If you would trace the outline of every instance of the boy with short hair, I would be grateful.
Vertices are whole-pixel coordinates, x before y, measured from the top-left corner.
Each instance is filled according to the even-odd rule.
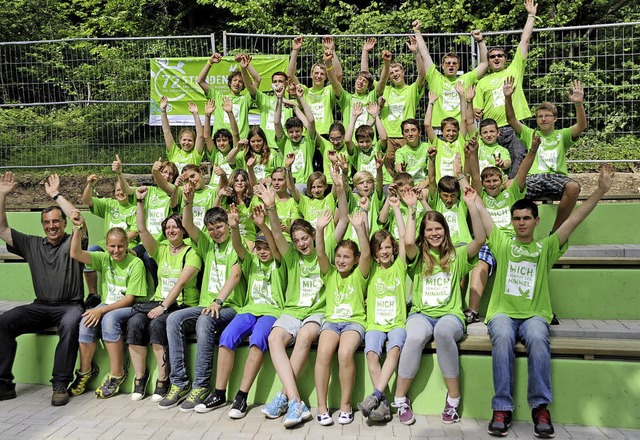
[[[542,103],[535,112],[537,123],[537,129],[541,140],[536,157],[527,178],[527,198],[535,200],[544,197],[550,197],[554,200],[560,200],[555,219],[551,232],[556,231],[569,216],[577,201],[580,191],[580,185],[574,180],[568,177],[566,154],[568,150],[587,127],[587,119],[584,107],[584,89],[579,80],[571,83],[570,91],[567,95],[570,101],[574,103],[576,114],[576,123],[566,129],[556,129],[557,111],[554,105],[548,102]],[[519,139],[527,149],[531,148],[534,130],[524,125],[516,118],[512,103],[512,96],[516,88],[514,77],[508,77],[504,85],[505,105],[508,121]]]
[[[411,118],[403,121],[401,125],[403,138],[407,142],[395,152],[395,171],[398,173],[405,172],[411,175],[415,181],[422,182],[426,180],[427,174],[427,165],[429,144],[426,142],[421,142],[420,135],[420,126],[416,119]]]
[[[486,320],[492,344],[493,381],[495,393],[492,402],[493,416],[488,427],[489,434],[496,436],[507,435],[515,405],[513,395],[515,358],[514,347],[517,340],[521,340],[527,345],[528,367],[528,402],[532,410],[534,433],[537,437],[550,438],[555,434],[547,406],[552,401],[551,378],[551,353],[549,339],[549,327],[552,317],[549,283],[549,271],[568,248],[568,239],[571,234],[595,207],[611,186],[614,173],[611,165],[604,165],[601,171],[597,188],[585,202],[575,210],[559,228],[546,239],[535,241],[534,236],[535,228],[539,224],[538,207],[533,201],[526,199],[519,200],[511,208],[511,222],[515,230],[515,238],[510,237],[497,228],[483,204],[477,199],[477,204],[487,236],[487,244],[496,257],[498,264]]]
[[[512,163],[509,151],[498,143],[497,140],[500,134],[500,130],[495,120],[488,118],[481,121],[479,127],[479,133],[478,148],[477,152],[479,164],[479,171],[481,172],[487,167],[496,167],[505,172],[508,171]]]

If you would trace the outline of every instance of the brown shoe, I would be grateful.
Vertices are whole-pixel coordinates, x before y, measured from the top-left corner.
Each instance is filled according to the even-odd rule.
[[[69,396],[66,387],[62,386],[54,386],[51,401],[52,406],[62,406],[66,405],[69,401]]]

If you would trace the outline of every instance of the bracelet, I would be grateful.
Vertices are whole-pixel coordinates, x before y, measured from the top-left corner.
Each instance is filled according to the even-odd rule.
[[[160,306],[158,307],[161,307],[163,309],[163,313],[166,313],[168,310],[167,306],[166,308],[162,303],[158,305]]]
[[[207,64],[210,66],[213,66],[213,62],[212,64],[210,60],[207,60]]]
[[[582,106],[585,104],[582,102],[580,103],[576,103],[573,105],[578,106]]]
[[[326,67],[325,65],[325,67],[326,71],[330,71],[333,70],[333,66]]]
[[[144,199],[137,199],[137,203],[144,203]]]
[[[230,226],[230,230],[231,229],[239,230],[239,226],[233,227]]]
[[[161,113],[165,113],[168,111],[165,109],[161,109],[161,111],[160,109]]]
[[[460,181],[466,178],[466,175],[463,174],[457,177],[458,182],[459,181]]]
[[[187,206],[192,204],[194,202],[186,202],[182,205],[185,206]]]
[[[58,193],[51,198],[55,201],[61,196],[61,195],[62,194]]]
[[[84,229],[84,224],[82,224],[80,225],[74,226],[75,229],[79,231],[85,230]]]
[[[276,208],[274,204],[273,206],[267,207],[265,207],[265,210],[268,211],[275,210]]]
[[[533,17],[535,20],[536,16],[535,14],[534,14],[528,14],[528,17]]]

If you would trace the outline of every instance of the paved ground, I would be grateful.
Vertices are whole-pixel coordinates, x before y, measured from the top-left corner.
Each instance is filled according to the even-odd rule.
[[[132,402],[127,395],[120,395],[105,401],[98,400],[90,393],[74,398],[66,407],[51,407],[50,402],[51,388],[46,386],[19,384],[17,390],[19,395],[18,399],[0,402],[0,440],[61,439],[118,439],[188,440],[205,439],[247,439],[262,440],[291,439],[368,440],[381,439],[388,440],[414,438],[427,439],[480,439],[491,438],[486,432],[487,420],[465,419],[460,423],[445,427],[436,416],[418,416],[415,424],[409,427],[401,425],[397,419],[384,426],[368,426],[360,413],[356,413],[355,420],[352,424],[344,426],[321,427],[314,421],[308,422],[293,430],[285,430],[279,421],[265,419],[257,407],[250,408],[248,416],[241,420],[231,420],[227,416],[225,407],[207,414],[181,413],[176,409],[164,411],[158,409],[148,398],[141,402]],[[556,439],[640,439],[640,430],[587,427],[556,424]],[[507,438],[532,438],[532,424],[524,422],[515,422]]]

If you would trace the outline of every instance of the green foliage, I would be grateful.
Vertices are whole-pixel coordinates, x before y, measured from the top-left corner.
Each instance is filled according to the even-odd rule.
[[[582,139],[569,149],[567,156],[569,160],[603,160],[607,161],[618,160],[628,160],[632,161],[640,159],[640,137],[630,135],[619,137],[615,137],[611,140],[594,132],[586,133]],[[586,172],[594,172],[599,169],[600,163],[568,163],[569,172],[575,173]],[[637,172],[640,168],[640,164],[632,162],[617,162],[612,164],[617,171],[627,172],[632,171]]]

